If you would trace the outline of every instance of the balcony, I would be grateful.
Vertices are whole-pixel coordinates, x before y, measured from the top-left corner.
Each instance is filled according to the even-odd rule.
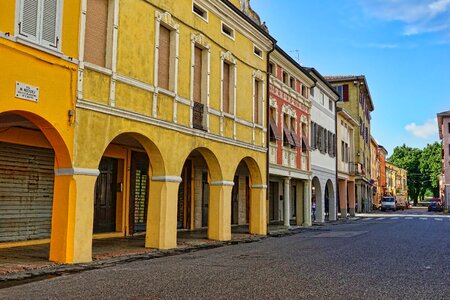
[[[205,130],[204,126],[203,125],[204,105],[203,104],[198,102],[194,102],[193,111],[193,127],[196,129]]]
[[[277,144],[274,143],[270,143],[269,150],[269,162],[272,164],[277,164]]]
[[[304,154],[302,154],[301,157],[301,170],[304,171],[308,171],[308,155]]]

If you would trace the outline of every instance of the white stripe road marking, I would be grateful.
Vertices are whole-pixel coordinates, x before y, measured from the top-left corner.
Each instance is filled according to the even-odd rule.
[[[399,219],[399,217],[394,217],[391,219],[395,220]]]
[[[405,219],[409,220],[413,219],[413,217],[405,217]]]
[[[425,218],[421,217],[420,220],[428,220],[428,218]]]
[[[377,218],[377,220],[384,220],[386,218],[384,217],[379,217],[381,218]]]
[[[374,218],[364,218],[363,220],[367,221],[368,220],[372,220]]]
[[[443,219],[441,218],[434,218],[434,220],[439,221],[443,221]]]

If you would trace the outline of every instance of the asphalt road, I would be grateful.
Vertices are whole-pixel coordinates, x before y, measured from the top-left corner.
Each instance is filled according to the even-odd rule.
[[[45,280],[0,290],[0,299],[106,299],[318,299],[450,299],[450,216],[414,209],[397,213],[369,214],[360,220],[345,224],[329,226],[287,237],[269,238],[257,243],[230,246],[176,256],[137,262]]]

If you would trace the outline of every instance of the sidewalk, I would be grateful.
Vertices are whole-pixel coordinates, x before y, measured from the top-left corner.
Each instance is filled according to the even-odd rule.
[[[0,249],[0,288],[21,284],[31,281],[50,278],[57,276],[89,270],[103,268],[133,261],[145,260],[214,248],[245,243],[258,242],[269,237],[279,237],[297,234],[305,231],[320,230],[330,230],[329,226],[353,221],[352,218],[323,224],[315,224],[311,227],[292,226],[288,229],[281,224],[273,224],[269,225],[267,236],[248,235],[248,226],[232,226],[232,240],[223,242],[207,240],[207,229],[191,231],[178,231],[178,245],[177,249],[166,250],[148,249],[144,247],[145,235],[123,238],[117,238],[93,240],[93,261],[89,263],[77,264],[61,264],[48,261],[49,244]]]

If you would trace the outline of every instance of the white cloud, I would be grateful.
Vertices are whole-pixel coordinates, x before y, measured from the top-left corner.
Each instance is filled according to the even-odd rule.
[[[433,32],[443,32],[448,34],[450,30],[450,26],[448,21],[450,18],[450,0],[374,0],[370,1],[364,0],[360,0],[360,3],[367,14],[383,20],[392,21],[401,21],[405,26],[403,34],[408,36]]]
[[[414,122],[406,125],[405,130],[411,133],[418,138],[427,139],[437,135],[438,131],[437,123],[436,119],[429,119],[429,120],[424,123],[425,124],[418,125]]]

